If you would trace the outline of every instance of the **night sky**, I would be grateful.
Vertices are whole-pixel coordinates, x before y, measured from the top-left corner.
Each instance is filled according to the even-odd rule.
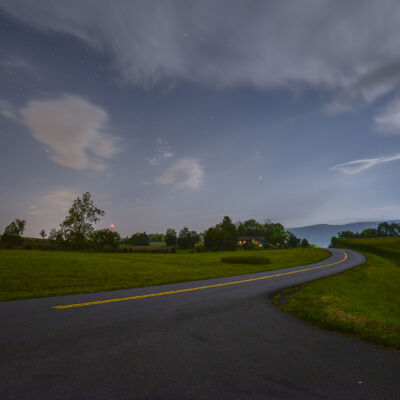
[[[220,221],[224,215],[230,215],[234,221],[255,218],[262,221],[268,218],[290,227],[320,223],[339,223],[400,218],[400,54],[400,4],[396,1],[266,1],[204,0],[200,1],[0,0],[0,232],[14,218],[27,219],[26,236],[39,236],[39,230],[58,227],[76,196],[89,190],[98,206],[107,212],[100,225],[114,224],[123,236],[139,231],[164,232],[170,227],[180,230],[184,225],[200,231]]]

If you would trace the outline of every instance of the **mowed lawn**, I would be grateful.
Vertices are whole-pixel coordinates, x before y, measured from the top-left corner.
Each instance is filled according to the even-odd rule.
[[[392,348],[400,349],[400,239],[379,238],[381,239],[350,239],[341,241],[341,247],[357,250],[366,255],[368,260],[366,264],[357,267],[335,276],[328,277],[302,286],[300,291],[287,297],[287,303],[278,307],[298,317],[327,329],[332,329],[352,334],[374,343]],[[281,294],[274,298],[277,305]]]
[[[307,264],[323,260],[331,254],[324,249],[302,248],[279,250],[195,253],[181,252],[173,254],[113,253],[94,253],[28,250],[0,250],[0,301],[9,300],[122,289],[212,278],[251,273]],[[271,262],[266,265],[250,265],[221,263],[221,257],[238,254],[250,255],[266,255]]]

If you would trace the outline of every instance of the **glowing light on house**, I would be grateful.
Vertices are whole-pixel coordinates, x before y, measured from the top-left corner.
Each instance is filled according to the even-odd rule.
[[[110,229],[114,229],[115,227],[114,223],[113,225],[112,223],[110,226]]]

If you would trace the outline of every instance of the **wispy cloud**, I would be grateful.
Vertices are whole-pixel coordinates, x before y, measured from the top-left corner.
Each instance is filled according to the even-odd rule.
[[[0,114],[4,116],[5,117],[15,120],[18,120],[18,109],[13,106],[7,101],[3,99],[0,99]]]
[[[17,71],[20,72],[24,72],[30,74],[35,74],[36,76],[36,71],[34,67],[26,61],[21,58],[12,56],[11,56],[1,59],[0,60],[0,68],[8,72],[13,73]]]
[[[391,103],[380,113],[375,117],[375,124],[378,131],[382,133],[396,135],[400,135],[400,99],[396,99]]]
[[[349,175],[356,174],[363,171],[380,164],[395,161],[400,159],[400,153],[390,156],[381,156],[383,157],[364,159],[356,160],[344,163],[338,164],[332,167],[331,170],[341,172]]]
[[[157,138],[157,151],[155,156],[150,158],[145,159],[149,164],[154,166],[160,164],[161,161],[163,161],[167,160],[172,157],[173,157],[174,153],[172,152],[170,147],[166,141],[161,138]]]
[[[180,189],[187,187],[195,190],[200,189],[203,179],[204,174],[203,169],[199,162],[196,159],[189,158],[185,159],[182,159],[178,161],[171,167],[167,169],[159,176],[155,178],[153,183],[158,184],[171,185],[176,187]]]
[[[47,209],[52,208],[50,209],[55,209],[61,211],[67,211],[71,206],[73,202],[80,194],[78,190],[73,188],[58,188],[42,196],[40,203]]]
[[[36,140],[48,146],[51,159],[58,164],[75,169],[86,169],[100,171],[106,170],[106,161],[116,154],[121,151],[117,139],[108,133],[108,113],[102,108],[79,96],[73,95],[64,95],[58,98],[45,100],[33,100],[20,110],[15,109],[2,99],[0,103],[0,114],[19,121],[27,126]]]

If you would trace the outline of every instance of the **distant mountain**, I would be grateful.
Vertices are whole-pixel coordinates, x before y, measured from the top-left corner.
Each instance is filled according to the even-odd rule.
[[[347,224],[341,225],[337,225],[321,224],[301,227],[291,228],[286,229],[293,233],[300,238],[306,238],[310,243],[319,245],[323,247],[328,247],[332,236],[336,236],[338,232],[345,231],[360,232],[368,228],[376,228],[380,223],[385,221],[372,221],[368,222],[358,222]],[[399,223],[399,220],[391,220],[387,222],[394,222]]]

